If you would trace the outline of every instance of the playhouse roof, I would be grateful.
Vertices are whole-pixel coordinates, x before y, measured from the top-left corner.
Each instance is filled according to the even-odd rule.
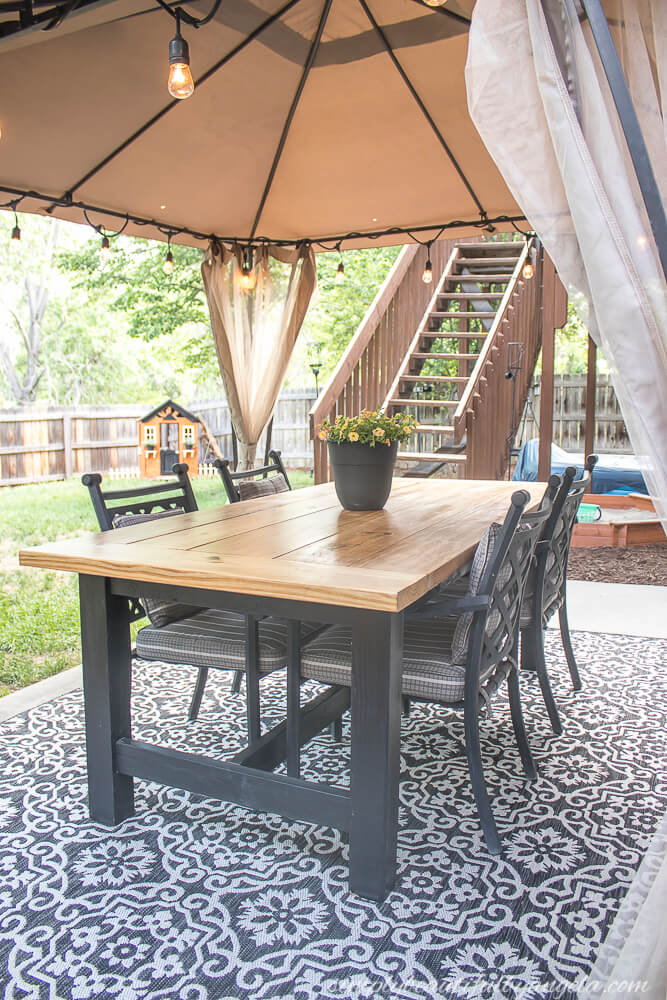
[[[167,415],[164,419],[174,419],[179,416],[194,423],[200,422],[198,417],[187,410],[179,404],[170,399],[164,402],[139,419],[140,423],[148,422],[169,407],[175,413]]]

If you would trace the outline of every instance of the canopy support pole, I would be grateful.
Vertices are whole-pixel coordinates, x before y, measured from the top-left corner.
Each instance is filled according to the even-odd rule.
[[[615,44],[600,0],[581,0],[611,92],[625,137],[658,250],[664,275],[667,279],[667,218],[643,136]]]
[[[595,444],[596,418],[596,374],[597,348],[595,343],[589,334],[588,340],[587,371],[585,415],[584,438],[584,459],[594,452]]]

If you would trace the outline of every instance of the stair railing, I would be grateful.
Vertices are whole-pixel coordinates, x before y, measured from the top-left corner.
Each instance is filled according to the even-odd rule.
[[[427,257],[425,247],[410,245],[403,248],[335,369],[310,411],[310,430],[314,445],[314,476],[316,484],[330,480],[326,442],[321,441],[318,436],[319,427],[328,416],[332,421],[339,415],[354,416],[364,409],[374,410],[382,404],[401,364],[432,294],[432,285],[425,284],[421,279]],[[433,243],[430,253],[434,277],[441,274],[452,252],[455,240],[444,240]]]

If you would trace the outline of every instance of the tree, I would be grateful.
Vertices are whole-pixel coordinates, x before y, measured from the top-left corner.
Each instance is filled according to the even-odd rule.
[[[42,357],[42,343],[45,318],[50,299],[54,257],[60,234],[60,224],[55,220],[43,220],[38,239],[32,230],[27,241],[11,241],[11,254],[10,272],[13,280],[3,288],[4,321],[0,341],[0,364],[10,393],[14,401],[20,405],[34,402],[45,369]],[[12,329],[19,337],[19,346],[16,350],[16,336],[11,336]],[[5,221],[4,228],[9,229]]]

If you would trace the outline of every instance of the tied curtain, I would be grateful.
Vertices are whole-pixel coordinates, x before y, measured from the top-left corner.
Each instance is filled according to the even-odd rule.
[[[471,26],[466,74],[470,115],[514,196],[551,257],[575,305],[608,362],[630,440],[664,525],[667,521],[667,289],[657,249],[620,122],[587,20],[580,21],[574,0],[477,0]],[[607,0],[606,11],[663,200],[667,191],[667,150],[664,113],[667,96],[667,0]]]
[[[272,415],[298,335],[317,284],[315,257],[311,246],[303,244],[294,248],[261,245],[257,250],[254,265],[245,275],[243,249],[239,246],[228,248],[212,241],[202,264],[202,273],[221,374],[239,447],[239,470],[254,468],[257,444]]]

